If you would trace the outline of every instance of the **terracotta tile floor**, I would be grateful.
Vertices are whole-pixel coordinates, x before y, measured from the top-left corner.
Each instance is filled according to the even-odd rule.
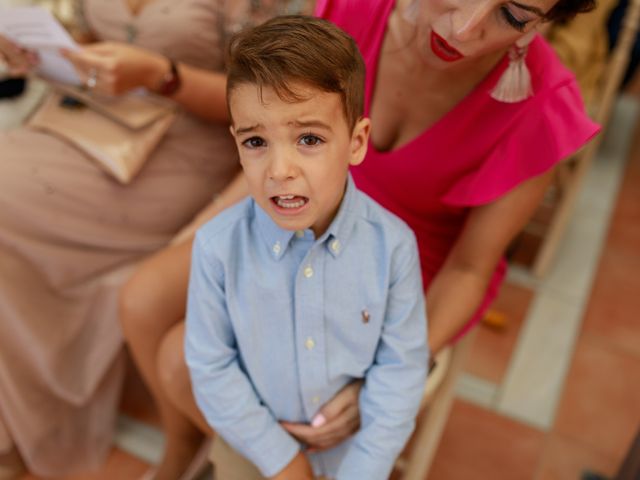
[[[593,336],[583,336],[578,343],[554,427],[554,431],[574,440],[579,441],[608,456],[621,460],[626,449],[632,440],[640,424],[640,356],[632,355],[609,346],[606,341]]]
[[[572,439],[568,439],[556,433],[552,433],[546,439],[544,448],[535,478],[539,480],[577,480],[585,470],[610,475],[616,471],[619,461]]]
[[[585,319],[584,333],[606,340],[612,347],[616,347],[640,357],[640,316],[638,312],[640,288],[640,220],[640,144],[636,141],[635,152],[629,160],[616,209],[613,215],[606,248],[601,259],[601,274],[597,277]]]
[[[531,480],[544,447],[545,433],[461,400],[456,400],[429,476],[427,480]]]
[[[491,307],[492,311],[504,316],[505,324],[501,327],[490,327],[485,324],[481,324],[464,371],[468,373],[496,384],[500,384],[508,367],[511,356],[515,347],[519,332],[534,293],[531,289],[507,282],[502,287],[498,297]]]

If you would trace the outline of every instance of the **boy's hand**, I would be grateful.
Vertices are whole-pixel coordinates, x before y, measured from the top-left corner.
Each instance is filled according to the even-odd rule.
[[[363,381],[355,381],[345,387],[323,406],[315,417],[311,425],[285,422],[280,422],[284,429],[299,441],[311,447],[306,451],[322,450],[334,447],[356,432],[360,427],[359,396]]]
[[[305,455],[301,451],[294,458],[284,469],[274,476],[269,478],[273,480],[313,480],[314,478],[311,466]]]

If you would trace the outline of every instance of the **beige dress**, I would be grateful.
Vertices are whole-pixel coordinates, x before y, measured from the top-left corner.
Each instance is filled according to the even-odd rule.
[[[43,476],[56,476],[100,465],[111,443],[123,373],[120,359],[123,342],[117,319],[117,295],[124,276],[110,278],[108,274],[140,259],[163,246],[240,170],[226,125],[211,125],[182,113],[137,178],[128,186],[119,185],[76,149],[50,135],[24,129],[0,132],[0,454],[14,442],[31,471]],[[88,24],[99,39],[126,41],[167,54],[177,60],[213,70],[222,69],[220,0],[157,0],[147,5],[137,17],[132,16],[124,0],[85,0],[84,10]]]

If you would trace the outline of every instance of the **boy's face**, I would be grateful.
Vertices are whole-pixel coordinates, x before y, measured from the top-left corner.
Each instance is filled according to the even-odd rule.
[[[312,229],[317,238],[324,233],[336,214],[345,190],[348,167],[360,163],[365,157],[369,131],[369,119],[359,119],[351,133],[348,125],[339,94],[325,92],[300,84],[293,84],[291,88],[305,100],[294,102],[282,101],[272,88],[263,88],[261,101],[259,89],[254,84],[239,84],[231,93],[229,101],[233,122],[231,127],[251,194],[257,202],[282,229],[293,230]]]

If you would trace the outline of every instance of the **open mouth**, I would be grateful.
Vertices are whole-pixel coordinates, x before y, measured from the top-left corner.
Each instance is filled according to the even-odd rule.
[[[464,57],[461,53],[451,46],[441,37],[433,31],[431,33],[431,47],[434,54],[444,61],[451,62],[458,60]]]
[[[290,194],[285,195],[280,195],[271,197],[271,201],[278,207],[281,209],[293,211],[299,209],[303,207],[307,204],[309,200],[307,197]]]

